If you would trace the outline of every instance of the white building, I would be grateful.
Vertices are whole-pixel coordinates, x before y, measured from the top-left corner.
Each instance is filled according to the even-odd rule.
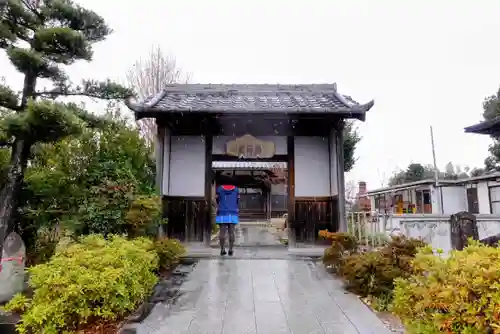
[[[461,180],[440,180],[437,188],[434,180],[425,180],[369,191],[367,196],[370,198],[372,210],[376,210],[381,213],[396,214],[418,213],[437,214],[453,214],[462,211],[467,211],[476,214],[500,214],[500,172]]]

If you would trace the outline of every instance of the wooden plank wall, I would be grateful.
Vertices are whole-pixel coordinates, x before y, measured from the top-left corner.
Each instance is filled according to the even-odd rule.
[[[317,239],[319,229],[320,230],[328,229],[330,231],[334,232],[338,230],[338,202],[337,196],[332,197],[295,197],[295,225],[296,241],[301,242],[314,243]]]

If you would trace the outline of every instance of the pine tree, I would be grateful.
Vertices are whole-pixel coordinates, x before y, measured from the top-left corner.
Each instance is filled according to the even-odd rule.
[[[130,90],[109,81],[101,82],[93,80],[86,80],[79,85],[73,85],[63,69],[79,60],[91,61],[92,57],[92,45],[105,39],[111,32],[104,19],[91,10],[85,9],[69,0],[0,0],[0,47],[4,49],[13,66],[25,76],[22,91],[18,93],[5,84],[0,84],[0,109],[7,114],[0,123],[0,145],[11,148],[10,165],[4,176],[0,193],[0,255],[6,234],[13,229],[14,216],[17,210],[24,174],[33,145],[42,142],[54,142],[66,136],[77,134],[85,127],[98,126],[102,119],[93,116],[73,103],[56,102],[57,98],[67,96],[86,96],[102,99],[122,99],[131,95]],[[53,84],[49,90],[37,90],[37,84],[41,80],[48,80]]]

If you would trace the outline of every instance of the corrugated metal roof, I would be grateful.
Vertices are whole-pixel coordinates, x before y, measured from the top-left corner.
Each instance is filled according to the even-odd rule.
[[[244,169],[263,170],[277,168],[287,169],[287,165],[286,162],[266,162],[258,161],[260,162],[238,161],[212,161],[212,168],[217,169]]]

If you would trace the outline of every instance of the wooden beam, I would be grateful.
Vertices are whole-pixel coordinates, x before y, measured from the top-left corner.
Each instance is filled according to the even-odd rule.
[[[346,206],[345,195],[345,189],[344,166],[344,138],[343,134],[344,126],[344,120],[339,120],[336,125],[335,130],[336,130],[336,134],[337,164],[337,171],[338,193],[338,227],[340,232],[347,232],[348,230],[345,207]]]
[[[157,133],[155,139],[155,147],[156,171],[156,188],[159,195],[162,196],[164,192],[163,189],[164,165],[165,146],[164,148],[165,138],[166,132],[164,127],[157,124]],[[163,224],[158,227],[158,237],[163,238],[165,235],[164,225]]]
[[[212,228],[212,180],[213,182],[212,163],[213,140],[212,136],[206,136],[205,139],[205,200],[207,204],[205,223],[203,234],[203,242],[205,245],[209,245],[211,240]]]
[[[271,158],[251,158],[245,159],[242,161],[240,157],[236,157],[222,154],[213,154],[212,159],[212,161],[220,161],[251,162],[286,162],[288,158],[286,154],[283,154],[275,155]]]

